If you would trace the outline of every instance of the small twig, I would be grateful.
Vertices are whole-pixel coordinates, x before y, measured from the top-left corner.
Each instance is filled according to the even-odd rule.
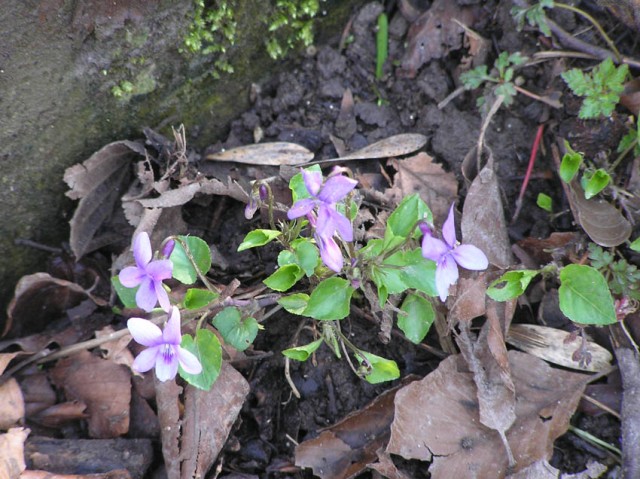
[[[496,98],[487,114],[487,115],[483,122],[478,139],[476,149],[477,147],[477,155],[476,159],[477,163],[477,171],[480,172],[481,170],[481,163],[482,153],[484,150],[484,139],[489,125],[493,117],[503,103],[505,98],[503,95],[498,95]]]
[[[522,206],[523,200],[533,169],[537,156],[538,149],[541,142],[544,129],[544,124],[540,124],[538,128],[532,147],[528,165],[526,172],[520,191],[519,195],[516,201],[516,209],[511,221],[513,224],[518,217]]]

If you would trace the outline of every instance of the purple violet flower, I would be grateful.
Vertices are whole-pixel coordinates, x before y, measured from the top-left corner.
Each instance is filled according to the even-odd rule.
[[[306,171],[303,168],[302,173],[305,185],[312,198],[301,199],[297,201],[288,212],[288,219],[294,219],[306,215],[315,229],[315,236],[320,252],[322,260],[327,267],[336,272],[340,272],[343,264],[343,258],[340,249],[333,236],[337,231],[344,241],[353,241],[353,229],[350,221],[336,210],[336,203],[344,199],[349,192],[355,188],[357,181],[340,174],[329,177],[326,182],[322,185],[322,173],[318,171]],[[317,217],[313,216],[312,211],[317,207]]]
[[[135,359],[132,366],[133,370],[140,373],[146,372],[155,367],[156,375],[160,381],[166,381],[174,378],[180,365],[184,371],[190,374],[198,374],[202,371],[202,367],[196,356],[180,346],[181,341],[180,320],[180,313],[177,307],[173,306],[169,319],[166,323],[163,331],[152,322],[142,318],[132,318],[128,320],[127,325],[130,333],[135,341],[147,347]]]
[[[433,237],[429,227],[421,227],[424,234],[422,242],[422,256],[437,263],[435,276],[436,286],[440,299],[444,302],[448,295],[449,287],[458,281],[458,265],[469,270],[485,270],[488,266],[488,259],[480,249],[472,245],[461,244],[457,241],[454,220],[454,207],[453,203],[442,229],[443,241]]]
[[[133,247],[133,253],[137,265],[124,268],[119,274],[119,278],[122,285],[128,288],[139,286],[136,296],[136,304],[141,308],[148,312],[152,310],[158,301],[163,309],[168,312],[171,306],[169,300],[167,292],[164,288],[162,281],[171,278],[173,265],[171,261],[167,259],[163,260],[156,260],[152,261],[152,251],[149,237],[146,232],[142,232],[135,237]]]

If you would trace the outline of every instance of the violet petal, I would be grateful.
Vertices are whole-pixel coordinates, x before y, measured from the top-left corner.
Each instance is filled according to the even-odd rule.
[[[174,347],[170,346],[172,349],[172,354],[164,354],[163,352],[159,352],[156,358],[155,372],[158,379],[163,382],[174,378],[177,373],[179,364]]]
[[[457,282],[458,276],[458,269],[454,258],[447,254],[442,259],[437,265],[435,278],[436,284],[436,288],[439,294],[441,301],[445,301],[449,293],[449,287]]]
[[[485,254],[480,249],[475,246],[466,244],[462,244],[452,250],[451,254],[457,263],[464,268],[470,270],[485,270],[488,266],[488,260]]]
[[[129,266],[121,270],[118,277],[122,285],[128,288],[132,288],[138,286],[146,276],[145,271],[133,266]]]
[[[156,281],[161,281],[166,279],[170,279],[172,276],[173,265],[172,261],[167,259],[163,260],[158,260],[150,262],[147,266],[146,269],[147,274],[152,277]]]
[[[163,342],[168,344],[179,345],[181,342],[181,320],[180,313],[177,307],[173,306],[168,320],[165,325],[164,330],[162,334]]]
[[[339,175],[328,178],[318,197],[322,201],[328,203],[335,203],[342,200],[348,193],[356,187],[357,181],[342,175]]]
[[[186,373],[193,374],[198,374],[202,372],[202,367],[200,362],[195,355],[185,349],[181,347],[177,347],[177,355],[179,364]]]
[[[442,234],[445,241],[450,247],[454,247],[457,242],[454,219],[454,204],[452,204],[450,208],[448,216],[444,224],[443,223]]]
[[[344,216],[335,210],[330,210],[330,215],[333,225],[340,235],[342,239],[349,242],[353,240],[353,228],[350,221]]]
[[[422,256],[435,262],[439,262],[443,255],[445,255],[449,250],[449,248],[445,242],[441,240],[430,235],[424,235],[422,241]]]
[[[324,238],[316,234],[316,240],[319,248],[322,261],[328,268],[338,273],[342,270],[343,262],[343,257],[339,246],[332,237]]]
[[[153,368],[156,364],[156,360],[159,353],[160,346],[144,349],[135,359],[132,365],[132,369],[137,372],[142,373],[148,371]]]
[[[156,292],[154,283],[150,277],[146,275],[143,279],[136,294],[136,304],[142,309],[148,312],[152,311],[156,305],[158,300]]]
[[[322,186],[322,173],[319,171],[307,171],[303,169],[302,174],[305,185],[308,191],[312,196],[316,196],[320,190]]]
[[[137,234],[134,240],[133,248],[133,252],[136,263],[139,267],[144,267],[151,261],[152,257],[152,251],[149,237],[146,232],[142,232]]]
[[[286,216],[291,220],[301,217],[306,215],[312,211],[316,204],[316,200],[310,198],[306,198],[298,201],[290,208]]]
[[[127,327],[131,335],[135,341],[142,345],[149,347],[156,346],[163,343],[163,334],[159,327],[150,321],[142,318],[134,318],[129,319],[127,322]]]

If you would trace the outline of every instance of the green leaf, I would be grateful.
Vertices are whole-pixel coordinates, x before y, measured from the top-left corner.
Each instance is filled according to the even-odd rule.
[[[630,247],[633,251],[640,252],[640,237],[639,237],[633,241],[630,245]]]
[[[488,73],[487,65],[481,65],[467,72],[462,73],[460,76],[460,80],[464,86],[468,90],[475,89],[481,86],[485,82],[491,79]]]
[[[563,268],[560,273],[559,306],[564,315],[574,322],[582,324],[601,325],[613,324],[617,322],[613,300],[606,281],[602,274],[594,268],[584,265],[571,264]]]
[[[289,187],[292,193],[293,202],[295,203],[297,201],[304,198],[308,198],[311,196],[306,187],[304,181],[302,174],[298,173],[292,177],[289,183]],[[314,171],[321,172],[320,166],[316,164],[304,169],[304,170],[309,172]]]
[[[611,179],[610,175],[605,169],[599,168],[588,178],[586,184],[584,188],[585,194],[585,198],[589,199],[596,195],[600,192],[610,183]]]
[[[240,252],[252,248],[263,246],[269,243],[282,234],[281,232],[276,230],[262,229],[257,229],[248,233],[245,237],[243,241],[238,247],[237,251]]]
[[[312,276],[314,273],[319,261],[319,250],[308,238],[299,238],[292,243],[292,247],[296,253],[297,263],[308,277]]]
[[[430,302],[416,294],[408,294],[400,309],[408,314],[405,315],[398,314],[398,326],[404,333],[407,338],[415,344],[419,344],[426,336],[435,318],[435,313]]]
[[[180,367],[179,370],[180,376],[185,379],[188,383],[200,389],[208,391],[211,387],[218,377],[221,368],[222,360],[222,351],[220,343],[216,335],[211,331],[204,329],[198,329],[195,340],[189,335],[183,335],[181,345],[181,347],[194,354],[198,359],[202,366],[202,373],[195,375],[187,373]]]
[[[325,340],[322,338],[305,345],[287,349],[282,351],[283,355],[292,359],[303,362],[307,360],[319,347]]]
[[[211,252],[207,243],[198,237],[190,236],[177,236],[174,248],[170,258],[173,264],[173,277],[184,284],[194,284],[198,278],[197,272],[194,266],[188,257],[182,245],[184,243],[201,274],[206,275],[211,267]]]
[[[422,292],[432,297],[438,296],[435,281],[436,263],[423,257],[420,246],[411,251],[404,253],[406,265],[402,270],[402,277],[404,282],[408,288],[412,288]]]
[[[187,290],[184,299],[184,307],[191,310],[198,309],[206,306],[210,303],[218,298],[219,294],[206,289],[192,288]]]
[[[565,141],[565,147],[567,151],[564,155],[562,159],[559,171],[559,174],[562,180],[566,183],[570,183],[578,172],[583,160],[583,156],[582,154],[571,149],[569,143]]]
[[[341,320],[349,314],[351,297],[354,291],[349,282],[342,278],[332,277],[322,281],[312,292],[309,298],[307,307],[302,314],[318,320]]]
[[[308,305],[309,299],[309,295],[304,293],[295,293],[288,296],[281,297],[277,302],[287,311],[292,314],[301,315],[303,314]]]
[[[536,203],[540,208],[549,213],[552,213],[553,209],[552,208],[552,198],[548,195],[544,193],[539,193],[536,200]]]
[[[227,307],[220,312],[213,318],[212,323],[220,333],[225,341],[239,351],[243,351],[249,347],[253,342],[260,328],[255,318],[251,317],[243,319],[239,310],[233,307]]]
[[[138,287],[132,288],[128,288],[123,285],[120,281],[118,275],[111,277],[111,282],[120,300],[125,308],[131,308],[138,308],[135,297],[138,289]]]
[[[538,270],[517,270],[513,271],[509,271],[496,280],[492,282],[487,291],[487,295],[495,301],[507,301],[516,298],[524,293],[524,292],[531,281],[539,272]],[[502,287],[497,286],[502,285]]]
[[[384,244],[384,249],[388,250],[396,246],[410,236],[417,237],[419,233],[415,227],[420,219],[432,224],[433,219],[432,214],[425,202],[420,198],[418,194],[413,194],[403,198],[403,200],[389,217],[385,231]]]
[[[275,272],[264,280],[264,284],[275,291],[284,292],[288,290],[300,279],[304,276],[304,273],[297,264],[288,264],[278,268]]]
[[[575,95],[581,96],[585,96],[590,90],[587,79],[581,70],[574,68],[561,74],[562,79],[564,80]]]
[[[361,355],[364,356],[364,360],[359,354],[355,356],[361,365],[359,372],[365,380],[371,384],[377,384],[382,382],[394,380],[400,377],[400,371],[395,361],[386,359],[368,352],[360,351]]]
[[[388,19],[387,14],[383,13],[378,16],[378,28],[376,34],[376,80],[380,80],[382,77],[384,64],[388,56]]]

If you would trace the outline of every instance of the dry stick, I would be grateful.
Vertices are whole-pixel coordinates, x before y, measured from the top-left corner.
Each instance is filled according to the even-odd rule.
[[[519,195],[516,201],[516,209],[512,218],[511,222],[514,223],[518,217],[522,206],[524,194],[525,194],[533,169],[537,156],[538,151],[544,129],[544,124],[540,124],[538,128],[531,152],[529,161],[524,179],[520,191]]]
[[[482,124],[476,147],[477,151],[476,150],[477,158],[476,156],[477,165],[476,165],[478,174],[481,170],[481,160],[482,154],[484,147],[484,139],[489,125],[493,117],[496,113],[504,101],[505,97],[502,95],[497,96],[490,109],[487,115]]]
[[[602,60],[610,58],[615,62],[619,62],[615,54],[609,50],[592,45],[577,38],[568,32],[551,20],[547,19],[547,24],[552,32],[552,33],[556,35],[562,44],[569,47],[588,54],[592,55],[598,59]],[[640,68],[640,60],[622,55],[619,61],[620,62],[636,68]]]

